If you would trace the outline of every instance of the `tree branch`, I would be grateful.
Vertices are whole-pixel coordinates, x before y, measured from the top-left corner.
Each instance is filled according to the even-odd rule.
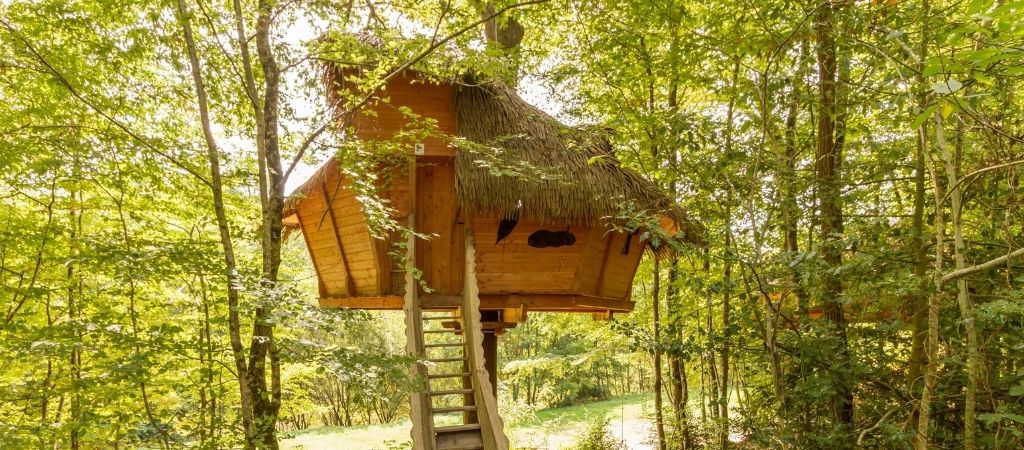
[[[383,86],[394,77],[427,57],[437,49],[450,41],[480,25],[501,15],[510,10],[536,4],[549,2],[551,0],[529,0],[507,6],[458,30],[442,39],[434,43],[415,57],[393,70],[376,84],[369,94],[353,107],[349,108],[349,111],[353,111],[367,104],[372,98],[374,92]]]
[[[306,151],[316,139],[326,131],[332,119],[328,119],[328,121],[323,124],[306,137],[300,146],[296,154],[293,158],[283,176],[283,182],[286,182]]]
[[[169,154],[159,149],[143,137],[100,108],[78,91],[65,76],[46,60],[25,37],[6,21],[0,20],[0,24],[21,41],[27,49],[73,96],[99,115],[148,149],[170,161],[175,165],[192,175],[210,187],[212,183],[195,170],[189,167]]]
[[[967,180],[984,173],[1016,165],[1020,165],[1024,164],[1024,160],[1017,160],[978,169],[962,177],[954,184],[943,198],[943,203],[948,199],[951,191]]]
[[[983,263],[957,270],[947,273],[942,276],[941,281],[944,284],[972,274],[994,268],[1009,261],[1014,258],[1024,256],[1024,247]]]

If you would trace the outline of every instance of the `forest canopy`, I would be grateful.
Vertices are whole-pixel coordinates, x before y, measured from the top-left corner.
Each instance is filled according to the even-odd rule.
[[[676,252],[645,256],[632,289],[635,311],[598,322],[587,315],[537,314],[501,338],[498,403],[508,423],[539,409],[645,391],[655,398],[651,443],[658,448],[1021,448],[1024,444],[1024,100],[1024,1],[769,1],[551,0],[500,1],[170,0],[4,0],[0,11],[0,448],[277,448],[288,433],[314,427],[389,423],[407,417],[410,380],[400,315],[319,308],[314,270],[302,238],[285,230],[281,215],[291,190],[331,158],[354,180],[365,209],[378,229],[406,233],[378,195],[369,167],[408,150],[395,145],[359,143],[344,117],[368,103],[390,79],[412,68],[446,81],[472,76],[499,81],[563,123],[605,129],[611,156],[669,195],[703,230],[703,246],[674,241],[668,232],[643,237],[668,240]],[[337,91],[324,82],[324,69],[337,64],[359,65],[351,90]],[[649,217],[625,207],[612,220],[636,229],[658,227]],[[535,175],[528,163],[499,168],[524,177]],[[437,133],[429,118],[420,118],[423,133]]]

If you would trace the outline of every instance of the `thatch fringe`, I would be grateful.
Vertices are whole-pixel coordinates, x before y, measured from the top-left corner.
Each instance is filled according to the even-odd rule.
[[[523,217],[551,224],[602,224],[620,217],[631,201],[634,213],[668,217],[690,242],[701,243],[701,229],[667,196],[649,180],[624,167],[613,154],[606,129],[568,127],[520,98],[511,87],[495,82],[474,85],[468,84],[459,88],[456,94],[457,126],[459,135],[483,147],[477,151],[460,150],[455,157],[457,185],[465,209],[475,214],[493,217],[507,217],[519,206]],[[519,176],[494,169],[494,159],[511,167],[531,166],[538,169],[538,174]]]
[[[339,169],[339,161],[333,157],[325,163],[308,179],[301,185],[289,194],[284,203],[283,209],[285,218],[289,216],[298,209],[301,202],[312,192],[319,189],[321,185],[325,183],[330,173],[338,173]]]

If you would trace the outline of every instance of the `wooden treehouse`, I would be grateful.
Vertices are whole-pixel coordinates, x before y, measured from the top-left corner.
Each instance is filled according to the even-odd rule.
[[[416,449],[508,449],[495,402],[497,335],[525,320],[529,311],[583,312],[602,318],[632,310],[631,285],[644,251],[652,246],[641,238],[645,229],[627,229],[619,218],[624,210],[647,214],[668,231],[693,242],[700,231],[671,200],[646,179],[619,165],[602,130],[569,128],[521,99],[514,90],[497,82],[431,82],[411,70],[392,79],[360,110],[339,118],[366,155],[391,149],[392,157],[373,161],[367,174],[344,174],[334,159],[291,195],[285,209],[286,225],[302,232],[318,276],[320,304],[326,307],[406,311],[407,351],[420,359],[411,370],[427,382],[425,391],[411,395],[412,438]],[[378,231],[371,219],[379,209],[368,204],[387,204],[391,218],[419,234]],[[332,97],[349,88],[344,69],[332,69],[327,77]],[[353,181],[375,180],[372,194]]]

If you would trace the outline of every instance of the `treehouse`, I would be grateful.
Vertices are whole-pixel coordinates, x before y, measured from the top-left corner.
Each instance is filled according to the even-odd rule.
[[[337,159],[329,162],[290,196],[285,208],[285,224],[303,235],[318,278],[320,304],[325,307],[406,311],[407,350],[421,359],[411,370],[428,382],[425,391],[411,396],[414,446],[423,449],[508,448],[495,406],[497,335],[526,319],[528,311],[580,312],[603,318],[633,310],[630,289],[644,251],[671,252],[656,236],[672,235],[696,243],[701,229],[649,181],[619,164],[603,129],[568,127],[521,99],[512,88],[496,82],[479,82],[470,78],[449,82],[432,81],[413,70],[391,77],[362,107],[340,118],[357,148],[349,153],[373,159],[363,174],[343,171]],[[327,78],[332,99],[357,89],[349,82],[349,69],[330,68]],[[375,223],[383,213],[416,234],[391,231]],[[462,414],[461,424],[441,426],[436,417],[451,413]],[[451,406],[451,396],[462,403]]]

